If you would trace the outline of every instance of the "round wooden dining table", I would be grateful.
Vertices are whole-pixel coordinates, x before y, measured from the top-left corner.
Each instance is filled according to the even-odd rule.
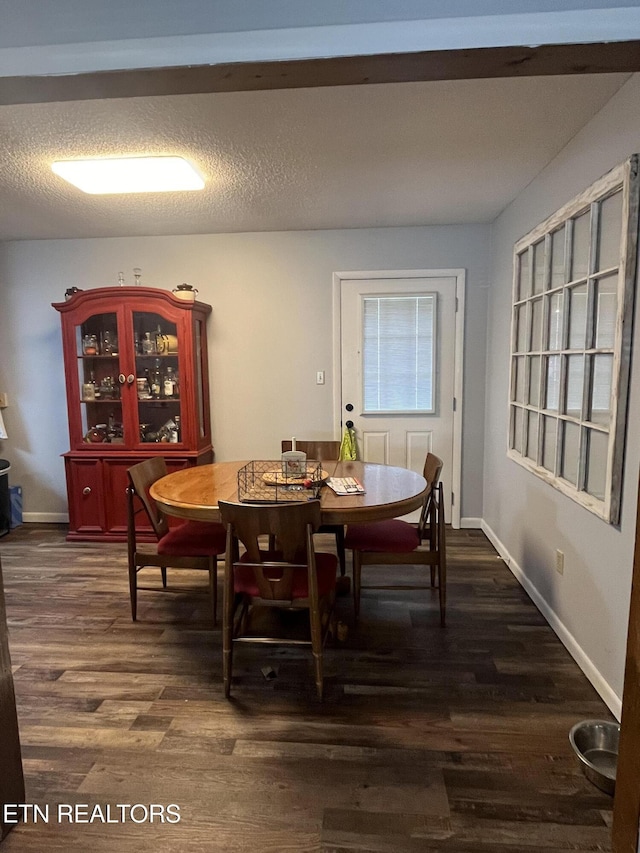
[[[365,494],[338,496],[326,484],[320,490],[322,523],[335,525],[374,521],[402,516],[421,507],[428,487],[423,476],[405,468],[355,461],[322,461],[322,467],[329,477],[354,477],[364,486]],[[238,471],[247,463],[243,461],[229,461],[191,467],[168,474],[152,485],[149,493],[162,511],[168,515],[191,520],[219,521],[219,501],[238,502]]]

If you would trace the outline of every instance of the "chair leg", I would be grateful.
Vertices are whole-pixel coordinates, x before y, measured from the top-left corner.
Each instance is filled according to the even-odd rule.
[[[435,524],[436,522],[433,505],[432,503],[429,521],[429,543],[430,551],[434,551],[438,546],[436,534],[436,529]],[[435,585],[436,581],[436,565],[430,565],[431,585],[432,589]]]
[[[167,585],[167,568],[164,566],[160,568],[161,573],[162,583],[162,587],[166,589]]]
[[[345,534],[343,526],[338,526],[335,531],[336,539],[336,546],[338,558],[339,559],[340,571],[341,576],[345,576],[346,572]]]
[[[133,563],[130,562],[128,568],[130,600],[132,621],[137,621],[137,566]]]
[[[229,698],[231,685],[233,658],[233,614],[234,606],[233,575],[228,566],[225,566],[225,581],[223,595],[223,627],[222,634],[223,656],[223,678],[224,694],[225,698]]]
[[[213,615],[213,623],[215,627],[217,624],[217,558],[213,555],[209,560],[209,586]]]
[[[361,580],[361,552],[357,550],[353,550],[353,583],[354,605],[354,613],[355,621],[357,622],[359,615],[360,602]]]
[[[315,680],[318,698],[322,701],[323,695],[323,642],[321,621],[321,617],[319,611],[312,608],[309,613],[310,617],[311,641],[314,666]]]

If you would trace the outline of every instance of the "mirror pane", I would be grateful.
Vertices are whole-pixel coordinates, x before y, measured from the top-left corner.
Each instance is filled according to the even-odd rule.
[[[608,450],[608,434],[593,430],[588,430],[587,472],[586,485],[586,491],[595,497],[604,500],[605,496]]]
[[[577,485],[578,473],[580,427],[570,422],[563,422],[563,432],[564,438],[561,465],[561,476],[575,485]]]
[[[533,250],[533,294],[542,293],[544,285],[545,259],[545,242],[542,240],[534,245]]]
[[[609,424],[611,416],[611,395],[613,360],[613,355],[607,354],[592,355],[592,379],[591,402],[589,419],[594,423]]]
[[[518,266],[518,277],[517,296],[518,300],[526,298],[529,294],[529,252],[528,249],[518,256],[519,263]]]
[[[571,280],[574,281],[581,278],[586,278],[588,271],[589,249],[590,211],[586,212],[574,220],[573,241],[573,245],[571,269]]]
[[[587,308],[587,284],[568,289],[569,299],[569,349],[581,349],[585,348],[586,332]]]
[[[522,355],[514,359],[514,398],[516,402],[524,403],[525,366],[524,365],[525,359]]]
[[[522,437],[523,415],[523,410],[519,407],[512,407],[512,446],[517,452],[522,453]]]
[[[554,288],[561,285],[565,282],[565,226],[552,233],[551,244],[551,250],[552,254],[551,263],[551,279],[550,286]]]
[[[540,351],[542,344],[543,308],[543,303],[542,299],[537,299],[531,302],[532,322],[532,328],[531,351]]]
[[[617,274],[597,280],[596,285],[596,348],[613,348],[615,340],[615,330],[617,310],[617,293],[618,281]]]
[[[567,357],[567,376],[565,413],[575,418],[580,418],[582,411],[583,386],[584,376],[584,355],[573,355]]]
[[[537,412],[528,411],[528,418],[527,457],[537,463],[538,449],[538,430],[539,416]]]
[[[528,359],[529,363],[529,386],[528,401],[530,405],[539,407],[540,403],[540,364],[541,360],[540,356],[534,356]]]
[[[554,411],[558,411],[559,407],[560,393],[560,356],[551,356],[546,359],[546,398],[544,408]]]
[[[562,348],[563,312],[563,296],[562,292],[552,294],[549,298],[549,305],[548,336],[549,334],[548,347],[549,350],[558,350]]]
[[[527,318],[527,304],[516,307],[516,348],[518,352],[524,352],[528,351]]]
[[[543,417],[543,457],[542,461],[543,467],[552,472],[555,470],[555,461],[557,442],[557,419],[550,417]]]
[[[599,238],[598,245],[598,262],[597,269],[602,270],[620,266],[620,251],[622,231],[622,191],[618,192],[602,201],[600,205],[600,215],[598,233]]]

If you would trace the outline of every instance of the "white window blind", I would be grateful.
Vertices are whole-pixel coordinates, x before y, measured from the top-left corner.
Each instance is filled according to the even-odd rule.
[[[384,412],[434,412],[434,355],[436,294],[420,295],[363,297],[363,396],[365,413]]]

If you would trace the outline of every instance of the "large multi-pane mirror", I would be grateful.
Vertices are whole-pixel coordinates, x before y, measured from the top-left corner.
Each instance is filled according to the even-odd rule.
[[[624,431],[629,371],[638,230],[638,155],[634,155],[521,239],[514,248],[514,270],[509,417],[509,456],[612,524],[619,524],[624,447]]]

